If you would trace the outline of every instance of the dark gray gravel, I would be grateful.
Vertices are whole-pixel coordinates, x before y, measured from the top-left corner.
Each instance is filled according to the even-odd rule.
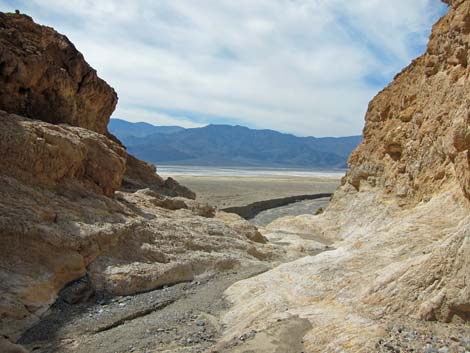
[[[69,304],[63,299],[58,300],[39,324],[27,332],[19,342],[36,353],[63,352],[87,353],[91,352],[110,353],[137,352],[203,352],[214,344],[220,333],[218,318],[221,312],[227,309],[227,304],[223,298],[223,292],[233,283],[266,271],[268,266],[261,265],[219,273],[195,281],[132,296],[109,298],[94,296],[87,303]]]
[[[470,324],[448,324],[432,322],[405,320],[401,320],[394,323],[389,323],[386,325],[389,336],[382,339],[376,344],[377,352],[382,353],[454,353],[470,353]]]

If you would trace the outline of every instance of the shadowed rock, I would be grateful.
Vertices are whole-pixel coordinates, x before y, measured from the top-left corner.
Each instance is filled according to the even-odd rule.
[[[117,103],[117,94],[108,84],[97,76],[96,71],[87,64],[82,55],[68,39],[51,28],[34,23],[32,19],[25,15],[0,13],[0,109],[35,119],[39,119],[53,124],[64,123],[75,126],[79,126],[106,135],[108,121]]]

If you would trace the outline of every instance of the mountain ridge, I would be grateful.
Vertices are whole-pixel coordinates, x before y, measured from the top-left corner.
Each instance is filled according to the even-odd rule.
[[[122,119],[115,118],[111,118],[108,127],[112,132],[118,135],[123,136],[128,136],[141,137],[148,136],[150,131],[153,133],[172,133],[184,129],[183,127],[177,126],[156,126],[152,124],[145,122],[137,122],[133,123]]]
[[[211,124],[204,127],[190,128],[156,126],[146,123],[133,123],[119,119],[117,124],[128,125],[125,134],[116,125],[112,118],[108,129],[114,134],[125,144],[128,150],[140,158],[152,163],[164,163],[186,165],[245,166],[288,167],[327,168],[339,169],[347,167],[347,157],[361,140],[361,136],[333,137],[301,137],[268,129],[257,130],[242,126]],[[139,137],[126,133],[136,128],[138,124],[143,128],[147,128],[147,132],[138,131]],[[169,132],[169,127],[175,131]]]

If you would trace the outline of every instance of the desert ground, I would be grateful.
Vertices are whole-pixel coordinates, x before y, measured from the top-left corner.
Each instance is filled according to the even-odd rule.
[[[37,352],[89,352],[98,349],[102,352],[209,352],[223,331],[221,319],[230,307],[223,294],[226,289],[238,281],[258,275],[287,260],[287,257],[273,262],[199,277],[193,281],[134,295],[114,298],[103,297],[81,303],[71,304],[66,301],[67,293],[63,293],[42,321],[23,336],[20,343]],[[220,208],[246,205],[253,202],[299,195],[334,192],[340,182],[340,177],[246,176],[209,176],[175,175],[176,180],[196,192],[198,200],[215,205]],[[303,351],[302,336],[311,327],[306,319],[292,318],[280,323],[261,335],[251,331],[228,343],[222,351],[228,353],[259,352],[268,347],[276,347],[287,353]],[[306,200],[262,211],[250,222],[262,228],[277,218],[315,212],[319,207],[326,208],[329,198],[322,198],[317,200]],[[315,248],[310,255],[315,255],[323,251],[325,245],[319,240],[305,239],[302,244],[315,243]],[[294,258],[300,257],[296,252]]]
[[[172,177],[195,192],[197,195],[197,201],[208,203],[221,209],[229,207],[243,206],[254,202],[299,195],[307,195],[323,193],[333,193],[340,183],[340,176],[312,177],[282,176],[204,176],[182,175],[167,175]]]
[[[199,277],[194,281],[134,295],[114,298],[104,297],[72,305],[66,301],[67,293],[63,293],[42,321],[23,336],[21,342],[26,348],[41,352],[88,352],[98,348],[103,352],[205,352],[213,346],[223,331],[221,318],[230,307],[222,292],[235,283],[257,275],[287,260],[287,257],[273,262]],[[298,195],[334,192],[340,182],[339,177],[247,176],[209,176],[175,175],[174,178],[197,193],[197,200],[216,205],[220,208],[231,206],[242,206],[253,202]],[[257,352],[267,347],[275,346],[287,353],[301,352],[303,348],[302,336],[310,327],[307,319],[293,318],[272,328],[269,332],[256,336],[256,332],[252,331],[239,337],[224,348],[223,352],[234,353],[250,351]],[[322,198],[317,200],[306,200],[263,211],[250,221],[261,228],[275,219],[289,215],[312,213],[319,207],[325,208],[330,198]],[[311,255],[322,252],[326,245],[317,239],[301,240],[302,244],[316,244]],[[296,252],[294,258],[300,257]],[[284,338],[279,342],[278,337]]]

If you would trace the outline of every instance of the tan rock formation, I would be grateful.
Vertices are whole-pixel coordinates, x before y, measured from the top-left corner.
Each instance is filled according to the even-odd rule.
[[[20,352],[22,348],[12,344],[28,328],[35,323],[55,300],[59,291],[68,283],[87,275],[94,290],[116,295],[131,294],[190,280],[201,274],[260,262],[271,257],[277,250],[269,244],[260,244],[256,229],[240,219],[226,221],[216,217],[214,208],[189,199],[196,195],[172,179],[163,180],[155,172],[155,167],[129,156],[122,145],[106,131],[106,124],[116,102],[116,94],[86,63],[81,55],[66,38],[50,28],[37,25],[28,16],[0,13],[0,109],[0,139],[0,338],[0,350]],[[78,293],[70,293],[70,302],[80,300],[80,295],[91,295],[88,287],[78,287]],[[125,192],[116,192],[122,185]]]
[[[117,95],[111,87],[97,76],[96,71],[87,64],[82,55],[64,35],[59,34],[51,28],[34,23],[32,19],[25,15],[0,13],[0,109],[20,115],[53,123],[66,123],[74,126],[78,126],[104,134],[107,133],[107,124],[117,102]]]
[[[96,71],[88,65],[83,56],[65,36],[58,33],[52,28],[36,24],[29,16],[18,14],[6,14],[0,12],[0,110],[55,124],[65,124],[80,127],[106,135],[120,145],[118,140],[107,132],[107,125],[117,102],[117,94],[107,83],[98,77]],[[195,198],[195,194],[172,179],[165,180],[156,175],[155,167],[126,154],[126,166],[123,183],[125,188],[135,190],[148,187],[170,196],[182,196],[188,198]]]
[[[403,203],[411,205],[430,198],[445,185],[457,181],[467,195],[469,188],[469,165],[466,157],[470,142],[467,132],[469,121],[469,102],[467,98],[469,91],[467,80],[468,50],[470,35],[470,25],[467,14],[470,5],[465,1],[453,1],[454,8],[434,26],[426,53],[401,72],[390,85],[379,94],[369,105],[364,132],[364,141],[350,157],[350,167],[345,181],[359,189],[361,183],[368,183],[384,190],[386,194],[403,199]]]
[[[149,188],[164,195],[171,196],[181,196],[190,199],[195,199],[196,196],[194,192],[176,182],[173,178],[162,179],[156,172],[156,167],[153,165],[143,161],[141,161],[131,155],[128,155],[126,172],[123,179],[123,185],[122,189],[126,191],[135,191],[141,189]]]
[[[0,175],[0,234],[2,242],[0,261],[0,303],[0,333],[14,339],[28,327],[35,323],[41,315],[56,299],[58,291],[71,281],[81,277],[88,273],[95,290],[119,295],[136,293],[188,280],[206,272],[228,269],[270,258],[277,251],[271,246],[251,241],[253,230],[245,232],[213,217],[204,205],[199,206],[192,200],[177,199],[175,203],[183,202],[184,208],[173,210],[158,206],[163,197],[147,189],[134,193],[117,193],[114,199],[96,192],[97,186],[81,173],[68,175],[58,183],[56,179],[46,179],[42,186],[20,172]],[[77,133],[84,131],[96,139],[92,141],[97,144],[103,136],[80,128],[59,126],[17,118],[26,125],[31,124],[29,128],[44,131],[53,131],[59,144],[76,142],[86,150],[88,146],[82,141],[74,141]],[[51,145],[45,160],[62,160],[62,150]],[[43,151],[39,148],[30,150],[35,160],[41,161]],[[81,159],[76,155],[72,155],[78,166]],[[31,142],[26,140],[25,145],[30,146]],[[8,122],[16,121],[10,118]]]
[[[0,131],[0,148],[1,152],[0,167],[3,175],[13,177],[29,184],[52,186],[69,182],[79,182],[90,189],[112,197],[115,190],[119,189],[126,165],[126,154],[124,149],[104,136],[86,129],[64,125],[53,125],[36,120],[32,120],[15,115],[0,111],[0,123],[2,127]]]
[[[295,317],[308,319],[312,327],[304,337],[305,352],[378,352],[391,324],[406,322],[410,325],[423,326],[428,320],[452,323],[446,329],[468,325],[470,318],[470,185],[469,142],[470,108],[468,99],[470,88],[468,70],[470,39],[470,0],[448,1],[452,6],[447,14],[434,26],[427,51],[399,74],[392,83],[374,98],[368,108],[363,142],[351,156],[349,170],[326,212],[322,215],[289,217],[277,220],[267,227],[272,231],[309,233],[332,240],[336,249],[289,263],[256,277],[234,284],[226,293],[235,306],[225,317],[226,333],[221,345],[229,346],[232,339],[253,330],[266,333],[278,322]]]

